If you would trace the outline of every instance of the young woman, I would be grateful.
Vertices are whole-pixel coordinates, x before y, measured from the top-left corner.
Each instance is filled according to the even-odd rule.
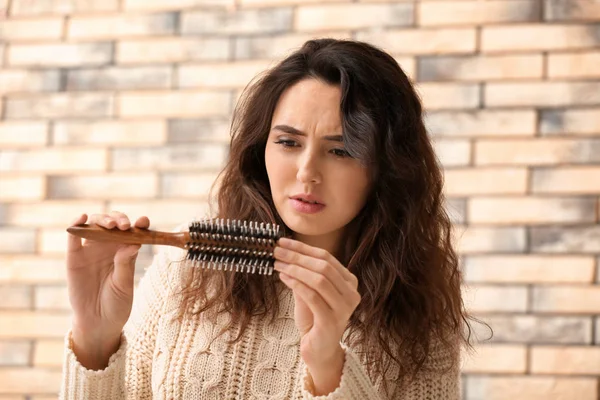
[[[257,80],[247,90],[234,115],[230,153],[217,194],[217,217],[280,223],[289,239],[282,239],[275,251],[277,273],[271,276],[217,272],[187,266],[183,252],[169,247],[159,253],[143,278],[133,301],[133,277],[137,246],[100,243],[69,237],[67,262],[70,299],[74,312],[73,326],[68,335],[61,398],[110,399],[298,399],[302,398],[353,399],[454,400],[459,398],[459,356],[462,345],[468,346],[468,319],[460,293],[461,278],[451,241],[451,223],[443,208],[442,175],[423,123],[421,102],[409,80],[391,56],[366,43],[327,39],[310,41]],[[93,223],[109,228],[127,229],[132,224],[125,214],[115,212],[105,215],[80,216],[73,223]],[[147,228],[150,222],[146,216],[134,221],[136,227]]]

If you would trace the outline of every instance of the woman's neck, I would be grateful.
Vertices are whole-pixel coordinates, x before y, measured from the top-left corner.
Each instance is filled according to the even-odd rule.
[[[341,256],[341,252],[343,251],[342,240],[342,230],[336,231],[322,235],[315,236],[313,235],[305,235],[294,233],[293,238],[311,246],[327,250],[330,253],[339,260]]]

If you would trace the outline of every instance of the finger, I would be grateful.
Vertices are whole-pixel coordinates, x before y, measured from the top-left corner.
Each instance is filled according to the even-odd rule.
[[[107,214],[92,214],[88,220],[88,224],[95,224],[102,227],[109,229],[111,229],[117,226],[117,221],[112,217]]]
[[[67,246],[68,252],[74,252],[80,250],[82,246],[82,239],[72,234],[68,233]],[[88,217],[87,214],[82,214],[73,221],[71,225],[79,225],[85,223]]]
[[[336,315],[341,315],[351,314],[358,303],[354,304],[355,298],[352,294],[342,295],[327,278],[323,275],[292,264],[288,264],[277,261],[275,263],[275,269],[292,278],[299,281],[320,295],[326,303],[330,309],[334,311]]]
[[[141,216],[143,217],[140,217],[135,221],[134,226],[138,228],[147,229],[149,228],[150,224],[149,218],[145,216]]]
[[[302,242],[288,238],[280,238],[278,241],[278,246],[312,257],[322,259],[329,262],[340,274],[345,280],[352,281],[351,274],[337,259],[326,250],[308,245]]]
[[[133,289],[134,284],[135,264],[139,250],[142,245],[129,245],[121,248],[116,253],[114,258],[115,268],[114,270],[115,284],[119,285],[119,288],[126,293],[130,293]]]
[[[279,246],[274,249],[273,255],[276,259],[288,264],[297,265],[324,276],[333,284],[340,294],[344,295],[353,289],[349,283],[335,267],[331,266],[329,262],[322,259],[302,254],[293,250],[289,250]]]
[[[333,311],[327,304],[325,300],[316,292],[300,281],[284,273],[280,273],[281,281],[292,290],[294,294],[300,297],[308,307],[313,314],[314,321],[321,326],[331,324],[335,319]]]
[[[131,227],[131,223],[127,215],[121,212],[112,210],[108,215],[115,220],[119,229],[124,230],[128,229]]]

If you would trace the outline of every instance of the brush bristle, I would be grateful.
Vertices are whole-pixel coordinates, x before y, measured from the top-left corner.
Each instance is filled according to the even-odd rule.
[[[238,220],[218,219],[205,220],[192,222],[189,227],[190,241],[187,245],[187,258],[192,261],[194,266],[218,270],[252,273],[267,275],[272,275],[274,266],[273,249],[281,235],[279,226],[275,224],[266,224],[262,222],[251,222]],[[208,242],[212,244],[203,244]]]

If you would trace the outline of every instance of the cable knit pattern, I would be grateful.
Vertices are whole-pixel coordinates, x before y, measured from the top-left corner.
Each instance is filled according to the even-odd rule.
[[[66,336],[63,380],[60,395],[61,399],[112,400],[176,399],[193,400],[250,399],[281,400],[288,399],[323,400],[346,399],[457,400],[459,396],[459,375],[457,367],[446,373],[442,373],[452,362],[458,367],[458,352],[438,347],[433,353],[427,369],[416,379],[398,387],[393,385],[398,369],[392,369],[387,377],[369,376],[359,353],[343,344],[345,359],[340,386],[327,396],[312,396],[308,371],[300,356],[299,348],[300,338],[293,319],[294,305],[292,293],[287,289],[283,290],[279,317],[270,324],[268,317],[254,317],[240,341],[233,344],[226,343],[235,333],[235,329],[217,337],[220,328],[227,323],[229,316],[222,314],[216,320],[201,314],[180,322],[174,318],[179,302],[177,295],[184,263],[177,263],[185,255],[180,249],[164,247],[155,258],[137,288],[131,317],[124,330],[120,348],[111,358],[106,369],[99,371],[88,370],[81,365],[73,352],[69,332]],[[383,390],[385,380],[391,386],[390,395]]]

